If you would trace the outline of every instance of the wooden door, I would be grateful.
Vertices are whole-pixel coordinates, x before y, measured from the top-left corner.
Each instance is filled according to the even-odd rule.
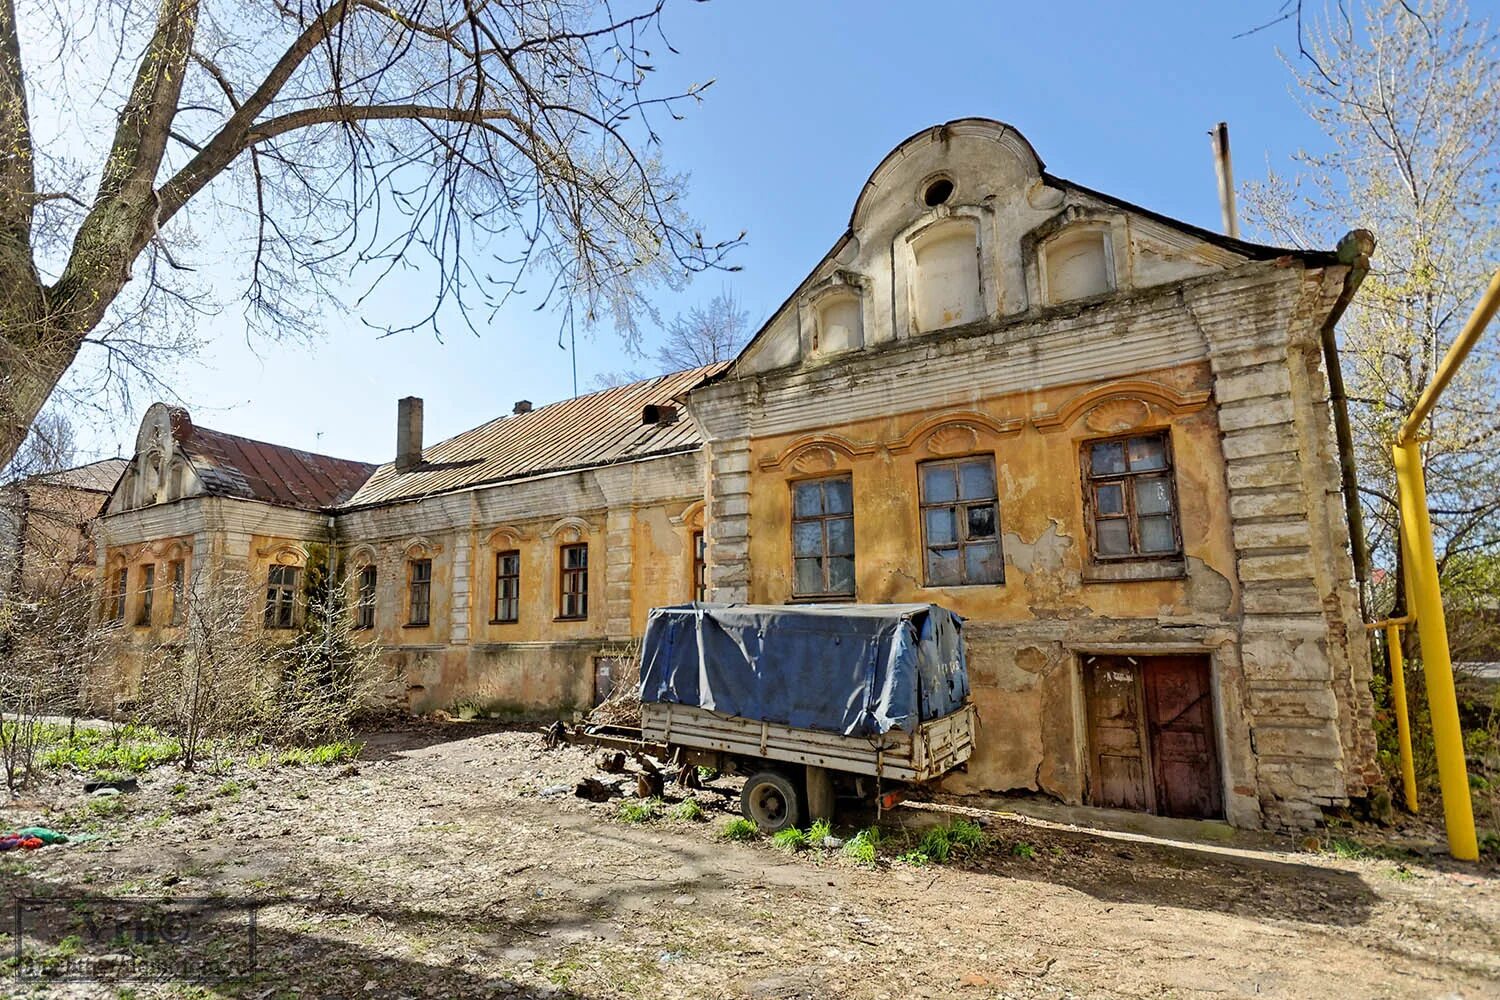
[[[1223,815],[1221,783],[1215,736],[1209,666],[1206,657],[1155,657],[1143,660],[1145,696],[1157,811],[1168,816],[1192,818],[1217,818]]]
[[[1090,804],[1152,812],[1175,817],[1213,818],[1222,817],[1222,793],[1213,716],[1209,663],[1205,656],[1164,657],[1086,656],[1084,666],[1091,769],[1089,793]]]
[[[1139,673],[1132,658],[1099,656],[1085,658],[1086,696],[1092,764],[1090,803],[1101,806],[1150,811],[1153,807],[1142,708],[1142,694]]]

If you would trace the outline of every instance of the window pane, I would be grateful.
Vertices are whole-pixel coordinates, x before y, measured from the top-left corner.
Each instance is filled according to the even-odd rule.
[[[1150,477],[1136,480],[1134,484],[1137,515],[1143,515],[1165,513],[1171,511],[1171,497],[1167,477]]]
[[[1127,524],[1125,519],[1096,520],[1096,543],[1100,555],[1127,555],[1131,553]]]
[[[996,533],[995,505],[991,504],[969,506],[967,510],[967,537],[973,539],[992,538]]]
[[[519,571],[519,554],[508,554],[501,557],[501,572],[508,575],[516,575]]]
[[[795,560],[795,592],[801,594],[816,594],[823,592],[822,560],[818,558],[800,558]]]
[[[1095,489],[1095,498],[1096,512],[1100,514],[1124,514],[1123,487],[1118,483],[1099,484]]]
[[[1132,471],[1148,471],[1166,468],[1165,439],[1158,436],[1131,439],[1129,443],[1129,463]]]
[[[948,465],[925,465],[922,470],[923,484],[922,503],[939,503],[951,501],[957,498],[957,489],[955,471],[953,467]]]
[[[928,545],[938,545],[957,542],[957,520],[954,508],[944,507],[925,510],[926,530],[926,540]]]
[[[835,593],[852,595],[855,589],[854,576],[854,561],[852,557],[834,557],[829,559],[830,592]]]
[[[854,535],[853,522],[851,518],[838,518],[827,521],[827,550],[829,555],[845,555],[852,556],[854,552]]]
[[[796,483],[793,488],[794,506],[794,515],[798,517],[818,516],[821,512],[821,488],[819,483]]]
[[[794,523],[794,556],[818,556],[823,554],[823,546],[822,525],[821,521],[811,521]]]
[[[994,476],[990,461],[964,463],[960,468],[961,496],[965,499],[987,499],[995,496],[995,487]]]
[[[1142,552],[1169,552],[1177,549],[1172,528],[1172,520],[1170,516],[1140,517],[1138,528]]]
[[[1091,446],[1091,466],[1093,475],[1111,475],[1125,472],[1125,450],[1123,442],[1106,442]]]
[[[957,548],[927,548],[927,579],[930,586],[955,585],[961,583],[959,552]]]
[[[852,512],[852,487],[851,482],[848,478],[832,479],[823,482],[825,508],[825,512],[831,514]]]
[[[993,541],[967,545],[964,550],[966,579],[967,583],[993,583],[1001,580],[1001,564],[998,547]]]

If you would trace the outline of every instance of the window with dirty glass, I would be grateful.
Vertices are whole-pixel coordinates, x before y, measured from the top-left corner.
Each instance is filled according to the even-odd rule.
[[[151,626],[154,607],[155,573],[155,564],[148,564],[142,567],[141,578],[141,601],[136,622],[137,626]]]
[[[494,622],[499,623],[514,623],[518,621],[519,605],[520,553],[514,549],[496,553],[496,572]]]
[[[296,597],[300,572],[300,567],[276,564],[269,567],[264,620],[264,626],[269,629],[290,629],[296,626]]]
[[[694,554],[693,569],[693,587],[694,601],[703,602],[707,600],[706,576],[706,550],[705,533],[701,531],[693,533],[693,550]]]
[[[848,475],[792,483],[792,506],[793,591],[795,597],[853,597],[855,593],[855,562],[852,481]]]
[[[362,630],[374,628],[375,619],[378,572],[376,566],[367,564],[360,571],[358,579],[358,589],[355,622],[355,627]]]
[[[1098,560],[1175,556],[1181,552],[1169,438],[1165,432],[1086,443],[1083,455],[1085,491],[1093,555]]]
[[[171,575],[171,583],[169,623],[174,626],[178,626],[183,623],[185,611],[185,562],[181,559],[172,561],[170,565]]]
[[[919,496],[925,564],[925,579],[927,586],[948,586],[1003,583],[1004,577],[994,462],[990,456],[924,462],[919,467]]]
[[[110,597],[110,603],[108,619],[116,623],[122,623],[125,617],[128,591],[128,569],[121,567],[116,574],[114,590]]]
[[[409,576],[408,625],[420,627],[430,625],[430,608],[432,569],[431,559],[416,559],[409,562]]]
[[[561,552],[561,588],[560,619],[585,619],[588,613],[588,544],[563,545]]]

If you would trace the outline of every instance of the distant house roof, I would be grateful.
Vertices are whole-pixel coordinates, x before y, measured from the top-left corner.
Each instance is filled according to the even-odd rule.
[[[207,495],[232,497],[307,510],[317,510],[337,505],[352,496],[377,468],[373,464],[338,458],[259,441],[194,425],[185,410],[172,410],[172,434],[180,450],[187,455]]]
[[[647,405],[664,406],[727,366],[726,362],[661,376],[562,401],[527,412],[502,417],[424,449],[422,465],[406,473],[397,472],[393,463],[381,465],[344,506],[359,507],[456,491],[482,485],[698,449],[703,442],[694,425],[684,417],[647,423],[643,418]]]
[[[29,482],[90,492],[108,493],[112,490],[129,463],[128,459],[116,457],[102,460],[55,472],[39,474],[29,478]]]

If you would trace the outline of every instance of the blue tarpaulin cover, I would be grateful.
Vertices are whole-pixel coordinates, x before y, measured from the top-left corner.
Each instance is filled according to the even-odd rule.
[[[642,646],[640,685],[642,702],[683,704],[750,719],[853,736],[870,736],[893,730],[914,731],[919,724],[960,710],[969,693],[960,616],[931,604],[780,606],[689,604],[651,610]]]

